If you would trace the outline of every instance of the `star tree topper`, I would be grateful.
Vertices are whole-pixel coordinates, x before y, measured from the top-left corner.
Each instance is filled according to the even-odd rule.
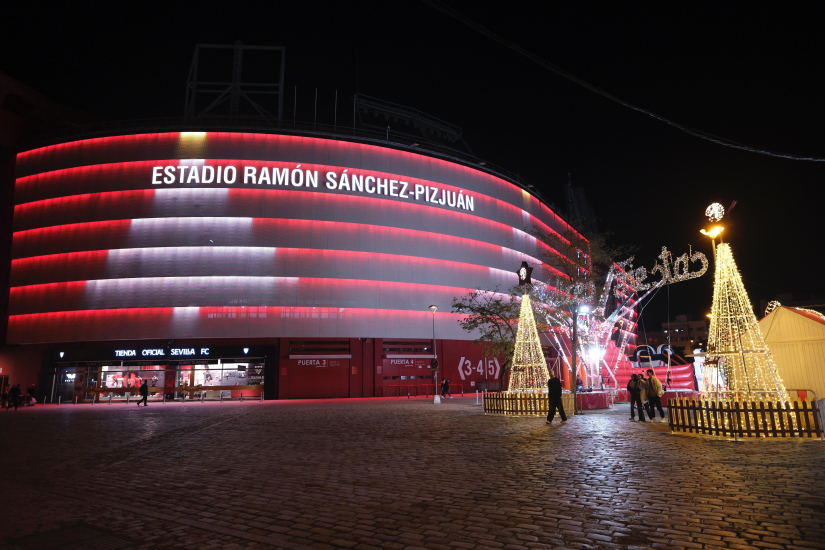
[[[519,281],[518,286],[520,286],[532,284],[531,279],[531,275],[533,268],[528,265],[526,261],[523,261],[521,266],[516,273],[519,277]]]

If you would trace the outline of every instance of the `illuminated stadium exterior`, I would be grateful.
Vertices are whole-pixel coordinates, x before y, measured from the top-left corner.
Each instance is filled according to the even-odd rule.
[[[186,365],[241,365],[257,372],[256,384],[264,384],[266,398],[355,397],[415,392],[431,382],[427,368],[432,354],[433,321],[443,375],[467,392],[496,385],[501,360],[487,360],[451,312],[451,300],[473,289],[508,289],[517,281],[513,271],[525,260],[534,267],[533,278],[547,282],[555,275],[538,260],[549,249],[527,232],[534,227],[557,234],[568,230],[567,224],[551,207],[513,180],[461,160],[367,140],[265,133],[166,132],[98,137],[37,148],[17,154],[7,343],[41,350],[40,391],[47,399],[90,398],[95,394],[77,388],[106,387],[106,372],[118,370],[118,384],[125,384],[130,366],[163,372],[152,382],[174,395],[180,385],[206,385],[212,374],[180,376]],[[59,381],[68,372],[63,384],[76,385],[70,396]],[[433,318],[430,303],[439,307]]]

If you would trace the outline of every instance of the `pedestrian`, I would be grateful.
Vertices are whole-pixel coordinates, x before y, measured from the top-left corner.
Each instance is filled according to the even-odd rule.
[[[9,398],[10,400],[9,407],[14,406],[16,412],[19,405],[19,401],[22,391],[19,383],[11,388]]]
[[[648,418],[651,418],[651,416],[647,394],[648,383],[644,376],[644,372],[638,373],[640,388],[640,400],[644,408],[647,413]]]
[[[445,399],[448,398],[446,397],[452,398],[449,387],[450,381],[450,380],[446,378],[442,380],[441,387],[441,397]]]
[[[36,402],[35,394],[36,394],[36,384],[31,384],[27,389],[26,406],[33,406]]]
[[[655,418],[655,409],[658,409],[661,417],[659,422],[665,422],[666,420],[665,414],[662,407],[661,400],[662,395],[664,395],[664,390],[661,383],[652,369],[648,369],[648,389],[647,394],[649,405],[649,412],[652,422]]]
[[[579,377],[577,375],[576,382],[577,390],[583,390],[584,388],[584,384],[583,380]]]
[[[639,421],[646,422],[645,417],[644,410],[640,396],[641,392],[639,377],[637,374],[632,374],[627,386],[628,394],[630,400],[631,408],[630,410],[631,414],[630,421],[635,420],[634,404],[638,410],[639,416]]]
[[[149,390],[148,385],[148,381],[145,379],[139,389],[139,393],[141,397],[138,401],[137,405],[140,406],[142,400],[145,407],[148,406],[148,396]]]
[[[548,394],[549,410],[546,423],[550,425],[555,416],[556,409],[558,409],[562,422],[566,422],[567,418],[563,407],[562,398],[562,388],[561,383],[558,377],[556,377],[555,372],[551,370],[547,385],[548,387]]]

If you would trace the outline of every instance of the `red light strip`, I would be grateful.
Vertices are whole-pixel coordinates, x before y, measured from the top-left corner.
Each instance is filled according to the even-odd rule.
[[[467,271],[470,277],[483,278],[492,271],[500,277],[510,276],[512,271],[479,264],[449,260],[374,252],[324,249],[260,247],[167,247],[155,248],[123,249],[125,253],[133,253],[129,260],[141,260],[140,255],[152,254],[151,260],[157,260],[157,254],[161,255],[160,261],[171,257],[188,264],[195,264],[197,258],[187,258],[187,252],[196,256],[208,249],[231,256],[230,262],[241,261],[248,256],[256,257],[262,254],[272,254],[272,263],[298,268],[310,258],[313,263],[313,270],[321,269],[338,264],[347,265],[353,263],[371,264],[404,272],[413,269],[438,270],[446,273]],[[76,273],[101,274],[100,278],[87,276],[83,280],[109,279],[106,264],[110,250],[67,253],[12,260],[11,288],[15,288],[55,282],[66,282],[70,280],[25,284],[17,284],[15,280],[30,281],[43,272],[49,273],[58,272],[68,277]],[[302,276],[298,273],[290,276]]]
[[[294,220],[275,218],[258,218],[248,220],[254,228],[258,224],[270,230],[280,229],[284,230],[295,229],[304,234],[312,234],[313,230],[329,232],[333,228],[338,227],[340,233],[348,232],[362,237],[376,231],[401,243],[410,238],[417,242],[448,240],[459,246],[476,248],[483,247],[525,256],[540,264],[539,260],[528,254],[508,247],[453,235],[434,233],[419,230],[343,222],[323,222],[323,227],[311,227],[306,220]],[[119,242],[110,242],[106,244],[115,245],[127,242],[132,220],[115,220],[111,221],[85,222],[15,232],[13,236],[13,254],[15,261],[27,257],[20,255],[33,245],[27,244],[45,241],[69,241],[73,244],[86,242],[96,244],[93,237],[97,233]],[[196,223],[203,222],[205,218],[165,218],[143,219],[147,221],[156,220],[160,223],[173,223],[180,220]],[[547,246],[533,239],[539,249],[550,250]],[[208,218],[230,222],[241,218]],[[57,255],[62,253],[37,254],[28,257],[36,257]],[[245,247],[253,243],[236,241],[236,245]],[[542,267],[549,272],[560,273],[552,267]],[[506,228],[510,233],[513,228]],[[82,251],[71,251],[75,253]]]
[[[8,311],[12,315],[46,312],[56,310],[93,310],[99,308],[87,307],[91,302],[106,303],[115,302],[124,308],[141,307],[154,307],[148,302],[185,297],[185,301],[189,303],[194,300],[221,300],[230,294],[243,298],[284,301],[312,301],[331,302],[318,307],[352,307],[345,302],[357,299],[364,302],[409,301],[426,298],[449,303],[452,297],[469,293],[472,289],[452,286],[404,282],[306,277],[193,276],[189,277],[161,277],[62,282],[10,288]],[[206,302],[192,307],[209,306]],[[263,304],[284,306],[289,304]],[[123,305],[130,302],[134,305]]]
[[[421,311],[366,308],[290,307],[249,307],[229,306],[181,308],[167,307],[65,311],[16,315],[10,316],[7,342],[16,344],[57,342],[116,340],[134,340],[164,338],[253,338],[292,337],[310,334],[314,336],[340,336],[341,323],[352,329],[350,336],[418,338],[430,333],[433,314],[428,310]],[[468,335],[454,322],[465,315],[437,312],[435,316],[437,331],[442,339],[468,340]]]

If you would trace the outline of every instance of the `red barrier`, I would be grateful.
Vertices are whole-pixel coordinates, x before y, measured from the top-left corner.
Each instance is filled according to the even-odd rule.
[[[576,399],[580,410],[606,409],[609,408],[610,403],[609,394],[606,392],[595,392],[591,393],[577,392]]]

